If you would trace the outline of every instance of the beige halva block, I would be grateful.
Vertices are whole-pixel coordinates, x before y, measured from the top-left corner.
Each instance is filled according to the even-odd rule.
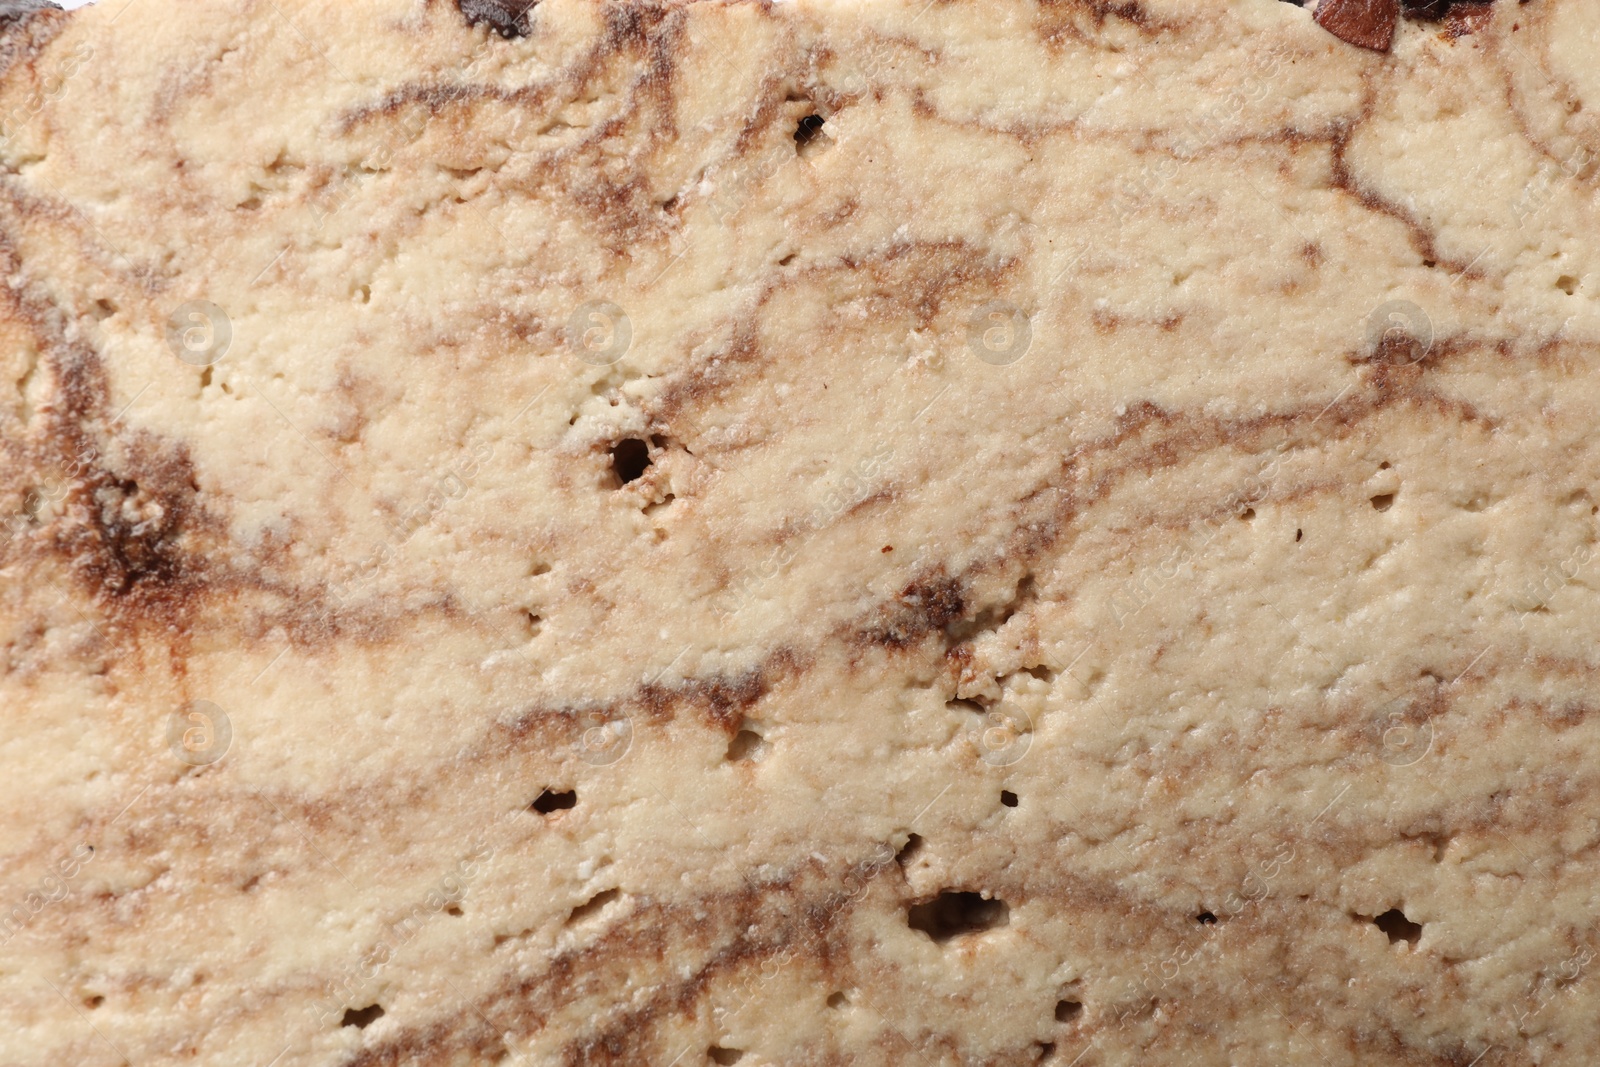
[[[544,1],[522,12],[485,0],[106,0],[72,13],[12,2],[0,30],[0,515],[0,1062],[8,1065],[881,1064],[1587,1064],[1600,1044],[1596,518],[1600,479],[1595,153],[1600,150],[1600,5],[1544,0],[1402,12],[1389,40],[1357,48],[1279,0],[805,0],[793,4]]]

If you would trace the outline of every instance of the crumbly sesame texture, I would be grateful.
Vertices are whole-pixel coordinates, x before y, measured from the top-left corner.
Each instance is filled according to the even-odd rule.
[[[1600,411],[1596,167],[1600,136],[1600,3],[1407,4],[1384,51],[1347,43],[1279,0],[803,0],[793,3],[375,0],[108,0],[70,15],[32,2],[0,7],[0,1054],[7,1067],[583,1065],[1586,1065],[1600,1043],[1600,651]]]

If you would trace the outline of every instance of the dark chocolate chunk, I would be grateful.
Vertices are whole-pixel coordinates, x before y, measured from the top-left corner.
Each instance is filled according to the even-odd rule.
[[[1450,14],[1453,8],[1460,5],[1458,0],[1402,0],[1403,11],[1406,18],[1434,21],[1440,21]]]
[[[61,10],[58,4],[45,0],[0,0],[0,25],[23,19],[37,12],[45,10]]]
[[[1444,36],[1452,40],[1469,35],[1490,24],[1493,18],[1493,6],[1489,3],[1470,3],[1456,2],[1445,13],[1444,24]]]
[[[1323,28],[1346,42],[1376,51],[1387,52],[1390,47],[1399,13],[1400,0],[1323,0],[1318,5],[1313,17]]]
[[[457,6],[470,25],[487,24],[504,38],[526,37],[530,31],[529,13],[539,0],[457,0]]]

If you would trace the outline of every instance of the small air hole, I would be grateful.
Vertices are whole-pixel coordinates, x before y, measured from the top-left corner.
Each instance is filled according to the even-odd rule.
[[[903,868],[913,861],[922,849],[924,842],[919,834],[911,833],[904,846],[896,853],[896,862]]]
[[[797,145],[803,146],[809,144],[820,135],[826,121],[819,114],[811,114],[802,118],[797,125],[794,135],[794,139]]]
[[[1056,1021],[1063,1023],[1073,1023],[1082,1015],[1083,1007],[1079,1001],[1068,999],[1062,999],[1057,1002],[1054,1014]]]
[[[1241,513],[1240,518],[1242,521],[1249,522],[1255,518],[1256,513],[1253,508],[1247,508]]]
[[[729,744],[726,755],[727,760],[731,762],[759,762],[766,754],[768,747],[761,735],[750,729],[741,729]]]
[[[446,914],[455,917],[461,917],[464,913],[462,909],[459,905],[452,904],[445,909]]]
[[[531,805],[531,809],[541,814],[549,814],[558,810],[564,810],[574,808],[577,802],[575,790],[553,791],[547,787],[536,799]]]
[[[1040,1042],[1035,1045],[1035,1058],[1037,1062],[1042,1062],[1053,1056],[1056,1047],[1054,1043],[1050,1042]]]
[[[1000,800],[1003,806],[1011,808],[1017,807],[1019,798],[1016,793],[1008,790],[1002,790],[1000,796]]]
[[[364,1029],[379,1018],[383,1017],[385,1013],[381,1006],[374,1004],[360,1009],[347,1009],[341,1020],[341,1026],[346,1027],[353,1026],[359,1029]]]
[[[1373,918],[1372,923],[1386,934],[1391,944],[1403,942],[1414,946],[1419,940],[1422,932],[1422,925],[1411,921],[1398,909],[1391,909]]]
[[[645,441],[635,438],[629,438],[618,442],[611,450],[612,468],[620,484],[625,485],[639,479],[651,465],[649,447]]]
[[[620,898],[622,892],[617,888],[612,888],[598,893],[587,902],[573,909],[568,918],[568,923],[577,923],[596,915],[606,907]]]
[[[987,716],[987,711],[981,703],[968,699],[955,699],[947,702],[946,706],[949,711],[968,712],[981,716]]]
[[[1395,493],[1388,493],[1375,495],[1369,499],[1373,508],[1380,512],[1387,511],[1393,504],[1395,497]]]
[[[118,308],[116,304],[106,299],[97,299],[92,306],[91,313],[97,321],[103,321],[117,313]]]
[[[538,636],[542,629],[542,617],[531,611],[524,611],[525,620],[526,634],[529,639]]]
[[[728,1065],[736,1063],[744,1056],[744,1052],[740,1050],[718,1046],[712,1046],[708,1051],[709,1058],[718,1065]]]
[[[98,1008],[104,1004],[105,998],[103,995],[95,994],[84,999],[84,1004],[86,1008],[93,1010]]]
[[[836,991],[828,996],[826,1003],[829,1008],[834,1009],[841,1009],[848,1006],[850,1003],[848,996],[842,991]]]
[[[946,890],[930,901],[910,906],[908,910],[908,926],[925,934],[939,944],[960,936],[974,934],[1005,926],[1009,921],[1009,907],[1003,900],[985,898],[978,892]]]
[[[833,144],[833,139],[826,130],[824,117],[812,113],[801,119],[797,125],[794,136],[797,154],[803,159],[810,159]]]
[[[1303,530],[1297,528],[1295,538],[1296,543],[1298,543],[1302,540],[1303,534]]]
[[[1575,294],[1578,284],[1578,279],[1569,275],[1563,275],[1556,281],[1556,287],[1566,294],[1570,296]]]
[[[1216,916],[1208,911],[1196,915],[1196,921],[1203,925],[1214,925],[1217,921]]]

